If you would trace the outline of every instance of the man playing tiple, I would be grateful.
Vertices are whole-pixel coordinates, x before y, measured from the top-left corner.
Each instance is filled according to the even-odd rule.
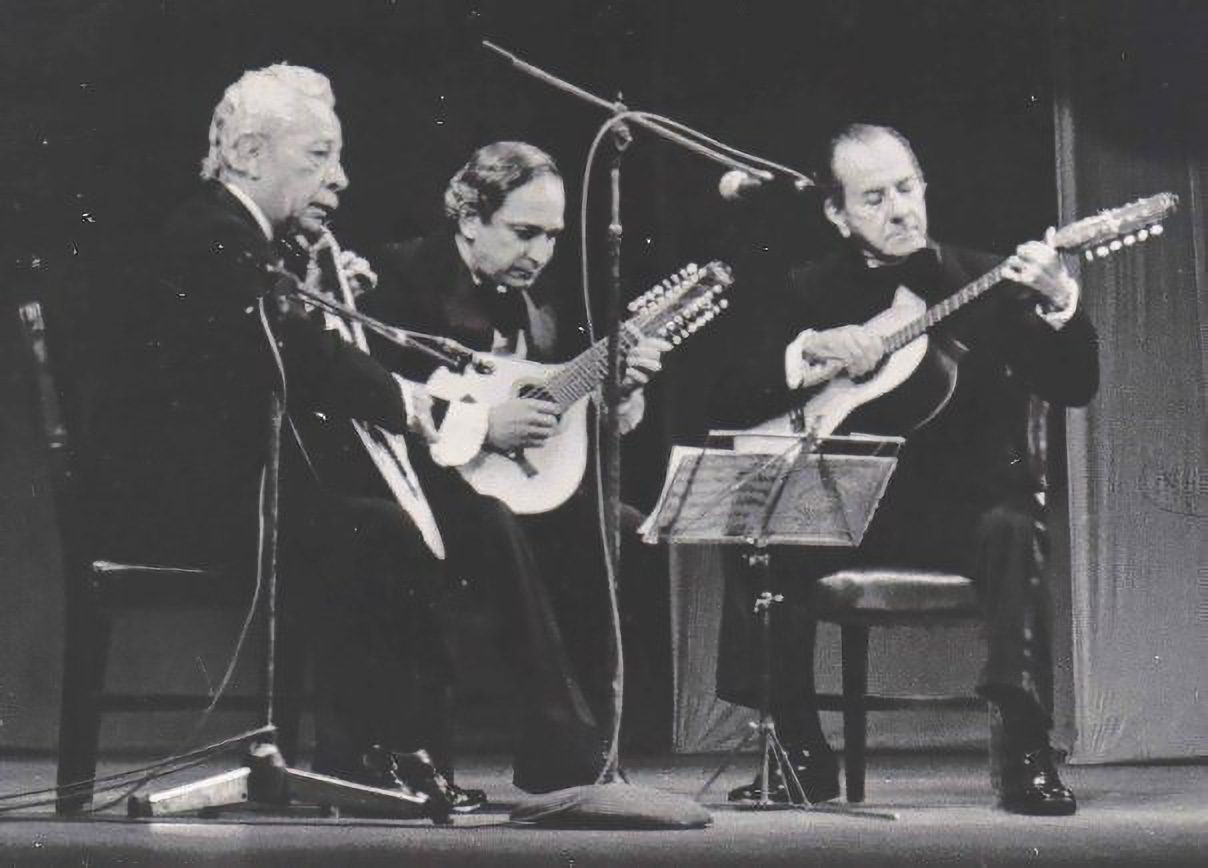
[[[427,425],[399,379],[287,298],[281,242],[297,233],[315,236],[349,184],[341,164],[342,133],[328,79],[311,69],[281,64],[248,73],[228,88],[213,115],[201,189],[167,221],[131,324],[120,369],[96,418],[103,498],[115,523],[106,537],[117,549],[151,562],[227,565],[246,571],[256,563],[262,474],[268,454],[269,410],[274,393],[286,396],[288,414],[281,433],[280,554],[283,599],[310,611],[306,631],[314,637],[318,710],[316,770],[380,787],[427,791],[434,815],[481,804],[482,797],[445,784],[423,754],[396,755],[398,719],[410,711],[399,688],[417,658],[444,683],[442,652],[430,609],[443,568],[417,526],[431,518],[421,490],[403,508],[381,481],[376,497],[346,497],[339,481],[317,475],[298,431],[320,416],[351,434],[353,418],[395,433]]]
[[[1073,814],[1076,800],[1058,777],[1050,744],[1051,674],[1043,558],[1048,540],[1028,459],[1026,431],[1029,403],[1034,395],[1063,407],[1088,403],[1098,386],[1097,342],[1093,327],[1078,305],[1078,286],[1049,242],[1021,244],[1004,266],[1008,280],[931,331],[931,347],[959,358],[955,390],[936,416],[908,436],[885,495],[859,550],[782,550],[773,555],[774,587],[791,601],[808,593],[809,580],[850,564],[941,569],[966,574],[975,581],[985,610],[988,653],[978,692],[998,708],[1004,723],[1000,802],[1009,811],[1028,814]],[[714,397],[714,421],[726,427],[747,428],[787,412],[804,401],[797,387],[812,366],[838,361],[855,381],[874,373],[886,354],[882,338],[862,324],[891,305],[900,286],[931,306],[998,264],[999,259],[933,241],[928,233],[924,174],[909,143],[895,129],[853,124],[832,140],[825,214],[844,239],[843,248],[816,264],[794,269],[784,293],[752,316],[750,353],[724,372]],[[815,698],[812,665],[816,622],[799,605],[784,605],[773,614],[774,668],[772,714],[810,801],[833,799],[839,792],[837,762],[822,733]],[[755,588],[735,575],[728,585],[718,669],[718,693],[723,699],[755,705],[757,662],[750,651]],[[904,433],[870,412],[855,430],[871,433]],[[736,802],[759,797],[753,784],[730,793]],[[777,776],[774,797],[789,801],[786,784]]]
[[[540,792],[593,782],[602,768],[608,744],[610,667],[607,587],[594,491],[589,482],[560,507],[540,515],[518,516],[500,500],[477,493],[455,469],[486,448],[505,453],[538,446],[553,434],[558,422],[555,405],[538,397],[516,397],[491,406],[453,401],[446,412],[438,405],[439,433],[429,455],[415,455],[416,466],[448,542],[450,570],[470,588],[488,587],[502,612],[504,645],[519,662],[521,727],[515,762],[515,783],[524,790]],[[572,343],[538,284],[564,226],[565,191],[554,160],[533,145],[503,141],[479,149],[449,183],[445,196],[447,230],[411,243],[390,245],[374,263],[381,276],[378,288],[362,297],[363,310],[389,323],[455,339],[472,348],[544,362],[566,357],[562,348]],[[643,386],[668,344],[645,338],[628,354],[620,416],[622,431],[639,423],[644,409]],[[416,380],[433,372],[390,345],[377,344],[374,355]]]

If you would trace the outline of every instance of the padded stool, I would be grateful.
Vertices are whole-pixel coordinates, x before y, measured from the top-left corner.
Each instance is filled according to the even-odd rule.
[[[863,802],[865,793],[867,725],[867,712],[922,707],[977,708],[983,701],[969,695],[881,696],[868,694],[868,648],[870,629],[875,626],[942,625],[980,620],[980,609],[973,581],[961,575],[927,571],[866,568],[843,570],[824,577],[815,584],[811,597],[812,610],[819,620],[838,624],[841,630],[842,664],[842,696],[818,696],[819,708],[842,711],[844,728],[846,801]]]

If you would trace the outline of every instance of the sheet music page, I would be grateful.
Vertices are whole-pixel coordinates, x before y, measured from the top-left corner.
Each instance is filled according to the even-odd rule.
[[[839,546],[859,545],[895,465],[893,455],[837,455],[801,452],[793,448],[769,452],[737,452],[726,449],[676,446],[672,451],[662,491],[654,510],[639,530],[646,543],[752,543]]]
[[[736,454],[730,450],[675,446],[672,451],[663,488],[654,510],[639,530],[646,542],[653,543],[665,536],[676,542],[733,540],[742,541],[761,532],[766,504],[773,485],[783,472],[785,456],[777,454]]]

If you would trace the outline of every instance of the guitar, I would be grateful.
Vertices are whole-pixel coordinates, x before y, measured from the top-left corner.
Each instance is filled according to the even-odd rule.
[[[883,337],[887,356],[871,376],[857,380],[849,377],[840,362],[828,362],[810,368],[800,389],[806,399],[799,407],[747,430],[746,434],[809,434],[813,439],[831,435],[852,413],[876,399],[888,396],[910,379],[920,392],[930,392],[927,408],[916,415],[907,429],[918,428],[936,415],[949,400],[956,386],[956,360],[944,352],[928,352],[928,331],[1002,281],[1005,262],[930,308],[917,296],[900,286],[891,305],[864,324]],[[1105,257],[1162,233],[1160,221],[1177,207],[1178,197],[1165,192],[1075,222],[1057,230],[1054,246],[1060,250],[1084,252],[1088,260]]]
[[[470,369],[458,375],[440,368],[427,383],[431,395],[451,401],[469,401],[494,405],[514,397],[537,397],[552,401],[558,406],[559,422],[552,436],[541,445],[507,453],[485,449],[469,462],[456,468],[478,492],[502,499],[517,514],[545,513],[564,503],[579,486],[585,470],[588,450],[586,416],[589,397],[604,381],[607,374],[607,341],[601,339],[568,363],[545,364],[500,356],[490,356],[493,368],[488,374]],[[720,297],[734,281],[726,264],[715,261],[703,267],[690,265],[652,288],[627,306],[633,315],[620,326],[621,357],[644,336],[664,337],[676,347],[724,310],[728,300]]]

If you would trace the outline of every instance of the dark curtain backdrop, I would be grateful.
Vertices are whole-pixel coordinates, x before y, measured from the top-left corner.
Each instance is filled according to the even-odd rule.
[[[0,428],[0,637],[0,746],[47,747],[54,743],[61,586],[53,516],[28,401],[27,370],[11,339],[15,304],[30,298],[57,299],[95,311],[123,290],[108,275],[135,258],[167,211],[194,185],[212,108],[240,71],[282,60],[315,66],[332,77],[346,138],[345,164],[352,181],[334,227],[344,246],[361,252],[435,226],[444,182],[476,146],[502,138],[523,138],[549,149],[564,167],[575,214],[586,149],[602,117],[600,112],[519,73],[477,45],[485,37],[590,91],[680,119],[737,146],[811,171],[830,128],[846,120],[869,119],[898,125],[915,143],[928,174],[933,229],[946,240],[1004,251],[1055,221],[1052,79],[1045,3],[966,0],[792,2],[359,0],[8,0],[0,5],[0,299],[4,307]],[[624,200],[626,292],[634,294],[686,262],[725,258],[738,269],[735,305],[755,305],[788,262],[815,256],[832,243],[815,198],[780,194],[735,206],[721,203],[715,188],[722,169],[639,131],[625,161]],[[659,483],[668,444],[699,439],[706,425],[701,406],[719,362],[743,349],[733,343],[724,318],[671,358],[651,397],[651,419],[629,445],[623,474],[630,499],[647,504]],[[152,659],[151,686],[203,687],[222,665],[232,627],[191,622],[154,625],[123,637],[113,668],[118,680]],[[973,633],[938,640],[920,636],[881,654],[890,678],[918,681],[965,677],[949,664],[978,653]],[[687,629],[686,606],[707,604],[717,579],[708,551],[683,551],[673,564],[680,640],[708,641],[708,627]],[[569,317],[576,317],[577,226],[571,225],[554,268]],[[110,743],[169,744],[174,736],[163,726],[129,718],[107,733]],[[688,655],[676,694],[711,703],[710,679],[690,674],[710,664],[707,646]],[[905,741],[944,731],[949,724],[908,719],[890,726]],[[588,232],[598,264],[605,223],[598,209]],[[87,344],[96,320],[88,319],[59,346]],[[595,187],[592,202],[604,205],[604,187]]]
[[[1073,573],[1071,618],[1077,736],[1073,758],[1089,762],[1208,756],[1208,533],[1206,406],[1208,307],[1204,220],[1208,174],[1208,68],[1202,36],[1208,31],[1208,7],[1188,2],[1131,3],[1104,9],[1102,4],[1069,0],[1059,5],[1055,20],[1060,65],[1058,110],[1063,216],[1087,213],[1167,189],[1181,196],[1181,211],[1166,223],[1164,236],[1128,255],[1083,268],[1086,303],[1100,330],[1103,360],[1101,394],[1086,412],[1072,415],[1069,431]]]

